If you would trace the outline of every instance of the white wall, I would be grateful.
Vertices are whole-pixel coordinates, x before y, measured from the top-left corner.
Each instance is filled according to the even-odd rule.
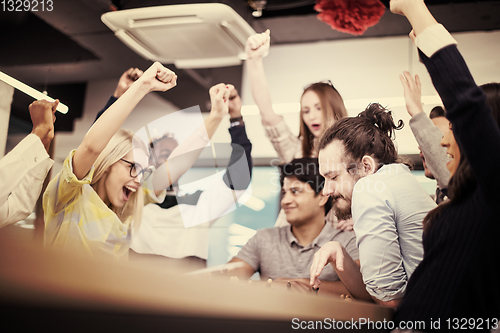
[[[361,112],[369,102],[378,102],[389,107],[393,111],[395,120],[403,119],[406,127],[396,135],[400,154],[418,153],[417,144],[408,125],[409,117],[404,106],[403,91],[398,75],[406,70],[419,75],[423,84],[422,92],[424,96],[434,96],[435,101],[424,105],[424,109],[428,112],[440,101],[424,66],[418,62],[418,56],[415,48],[408,37],[389,37],[385,38],[354,39],[301,44],[273,46],[264,61],[267,78],[274,103],[298,103],[304,86],[313,82],[330,79],[344,98],[349,114],[353,116]],[[454,34],[460,49],[477,83],[500,82],[500,61],[498,56],[500,52],[500,31],[493,32],[478,32]],[[253,156],[275,157],[274,150],[264,135],[259,116],[246,116],[245,121],[248,125],[250,138],[254,145]],[[251,94],[248,75],[244,72],[243,81],[242,96],[244,104],[254,104]],[[299,112],[291,112],[284,115],[293,132],[298,134]]]

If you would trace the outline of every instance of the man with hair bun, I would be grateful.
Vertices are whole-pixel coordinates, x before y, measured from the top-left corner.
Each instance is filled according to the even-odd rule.
[[[333,209],[339,219],[346,219],[352,215],[361,265],[360,269],[366,288],[365,292],[356,279],[349,278],[359,274],[359,269],[346,254],[341,245],[335,242],[328,243],[317,252],[312,266],[310,284],[314,286],[320,283],[318,277],[326,264],[330,263],[353,296],[362,295],[367,291],[376,303],[388,306],[397,306],[405,292],[407,281],[423,257],[422,240],[422,221],[429,210],[433,209],[436,205],[398,156],[393,140],[395,130],[402,128],[403,124],[401,120],[395,126],[391,113],[379,104],[373,103],[356,117],[343,118],[326,131],[319,143],[320,172],[325,178],[324,194],[333,197]]]

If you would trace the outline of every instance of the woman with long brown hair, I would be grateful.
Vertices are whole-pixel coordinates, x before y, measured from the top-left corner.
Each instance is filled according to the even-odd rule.
[[[300,115],[300,132],[298,136],[294,135],[284,121],[283,117],[276,114],[273,108],[263,64],[263,56],[268,53],[270,46],[270,30],[249,37],[246,47],[247,59],[246,61],[254,100],[258,107],[266,134],[278,154],[281,164],[287,163],[295,158],[310,157],[318,157],[318,151],[317,147],[319,139],[326,129],[333,125],[337,120],[347,117],[347,112],[342,98],[330,81],[313,83],[304,88],[300,101],[301,106]],[[276,226],[287,225],[283,211],[278,218]],[[333,222],[335,218],[331,212],[326,219]],[[345,228],[352,230],[352,223],[346,223]]]

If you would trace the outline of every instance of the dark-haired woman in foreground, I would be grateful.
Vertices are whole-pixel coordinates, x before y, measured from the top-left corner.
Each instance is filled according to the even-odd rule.
[[[475,83],[450,34],[435,20],[421,0],[391,0],[391,11],[406,16],[414,29],[410,35],[419,49],[421,60],[427,68],[447,111],[446,116],[451,124],[451,129],[440,143],[446,148],[450,158],[447,166],[452,176],[447,190],[450,200],[431,211],[424,220],[424,258],[410,279],[406,294],[395,315],[396,322],[425,321],[425,327],[419,328],[426,331],[435,328],[430,325],[440,319],[440,330],[468,329],[483,330],[497,329],[500,312],[500,290],[499,275],[500,252],[497,244],[500,231],[500,219],[497,206],[500,201],[500,178],[497,173],[500,162],[500,130],[498,126],[498,101],[486,100],[483,92]],[[499,87],[494,84],[482,86],[488,94]],[[491,107],[495,109],[496,118],[492,117]]]
[[[378,104],[371,104],[368,108],[357,116],[342,119],[326,131],[319,143],[320,172],[325,178],[324,194],[333,197],[333,207],[338,217],[346,219],[352,214],[361,267],[357,267],[338,242],[327,243],[316,253],[310,272],[312,286],[320,285],[318,278],[324,266],[330,263],[351,294],[357,299],[372,300],[387,306],[397,306],[405,293],[407,281],[423,257],[422,238],[422,220],[435,204],[406,166],[400,162],[396,148],[393,142],[394,130],[402,128],[402,121],[395,125],[391,113]]]

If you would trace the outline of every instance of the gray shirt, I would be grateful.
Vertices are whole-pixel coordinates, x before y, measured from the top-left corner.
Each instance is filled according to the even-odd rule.
[[[354,187],[352,198],[352,212],[356,237],[360,255],[361,272],[369,294],[383,301],[387,301],[402,298],[405,292],[407,283],[411,275],[423,257],[422,232],[422,222],[428,211],[436,207],[436,205],[407,167],[401,164],[389,164],[382,167],[374,174],[361,178]]]
[[[246,262],[259,272],[262,280],[281,277],[292,278],[309,278],[314,255],[319,249],[323,245],[331,241],[337,241],[343,245],[349,255],[356,261],[359,257],[355,236],[352,231],[341,231],[332,227],[331,223],[326,223],[320,234],[306,247],[301,245],[291,231],[292,225],[258,230],[256,235],[250,239],[247,243],[240,251],[236,257]],[[331,265],[327,265],[318,279],[326,281],[339,281],[338,277]]]

